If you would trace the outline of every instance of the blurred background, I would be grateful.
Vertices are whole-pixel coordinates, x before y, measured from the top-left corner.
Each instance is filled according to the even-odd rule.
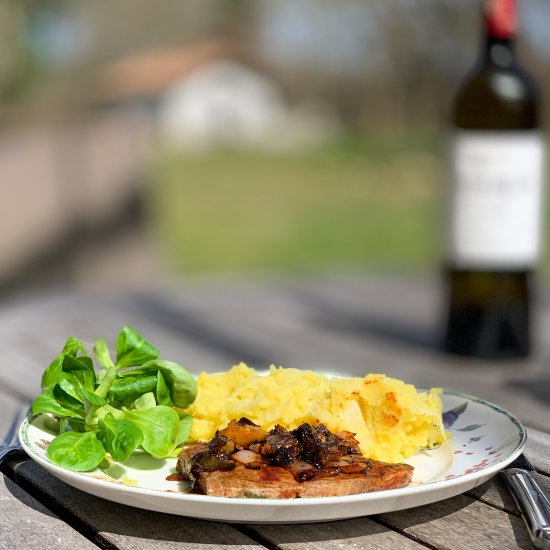
[[[105,286],[138,288],[169,280],[190,282],[207,277],[311,276],[325,273],[398,272],[435,272],[439,267],[441,231],[440,206],[445,187],[446,119],[453,92],[477,55],[480,37],[479,0],[207,0],[184,2],[177,0],[39,0],[23,2],[0,0],[0,259],[0,290],[3,296],[38,286]],[[546,0],[522,0],[519,14],[520,58],[538,80],[545,96],[550,95],[550,3]]]

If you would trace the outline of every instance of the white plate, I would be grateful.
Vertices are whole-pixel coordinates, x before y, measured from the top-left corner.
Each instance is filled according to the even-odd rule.
[[[443,395],[444,421],[453,437],[438,449],[422,452],[407,461],[415,467],[413,483],[406,488],[347,496],[297,499],[234,499],[185,493],[186,484],[180,481],[171,481],[166,478],[175,471],[175,459],[156,460],[142,453],[136,453],[124,464],[114,464],[111,468],[88,473],[75,473],[49,462],[45,451],[47,444],[54,436],[47,430],[43,417],[24,422],[20,429],[20,441],[29,456],[66,483],[83,491],[105,499],[149,510],[211,520],[250,523],[296,523],[335,520],[399,510],[435,502],[470,490],[493,476],[521,453],[526,441],[526,430],[515,417],[498,406],[470,396],[450,392]]]

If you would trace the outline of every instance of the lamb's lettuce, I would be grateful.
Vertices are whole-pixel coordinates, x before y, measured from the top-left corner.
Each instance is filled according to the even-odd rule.
[[[53,462],[73,471],[86,471],[95,469],[101,462],[105,455],[105,450],[102,444],[98,439],[95,432],[89,432],[79,433],[72,431],[62,433],[49,443],[47,454],[49,459]]]
[[[123,462],[139,447],[157,459],[173,456],[175,448],[186,441],[191,430],[192,418],[180,410],[193,403],[197,392],[196,380],[190,372],[176,363],[159,359],[159,351],[131,327],[125,326],[118,336],[114,361],[105,340],[97,340],[90,355],[82,341],[70,336],[61,352],[46,369],[42,377],[43,392],[32,403],[32,414],[47,414],[57,419],[60,432],[48,446],[47,455],[52,462],[74,471],[88,471],[96,468],[109,452],[113,460]],[[102,368],[96,371],[93,359]]]
[[[176,446],[179,432],[179,417],[176,411],[172,408],[161,405],[142,411],[129,411],[125,414],[124,419],[132,423],[140,428],[143,434],[143,448],[155,458],[163,458],[169,456]]]
[[[67,408],[60,404],[53,395],[53,388],[46,388],[44,392],[35,399],[32,405],[31,412],[34,415],[45,413],[53,415],[59,418],[76,419],[84,419],[83,415]]]
[[[149,361],[139,368],[127,369],[119,374],[123,377],[142,377],[161,372],[169,393],[173,405],[179,408],[185,408],[195,401],[197,390],[197,382],[194,376],[188,371],[177,364],[169,361],[157,359]]]
[[[159,358],[159,350],[150,344],[134,330],[127,326],[120,332],[117,340],[116,349],[116,364],[117,368],[122,368],[142,365],[148,361]]]
[[[176,440],[176,445],[178,446],[186,442],[189,437],[191,431],[192,425],[192,416],[184,413],[180,413],[179,415],[178,432],[178,436]]]
[[[124,419],[116,419],[112,413],[108,413],[99,423],[100,430],[98,436],[102,443],[106,451],[110,453],[111,457],[116,461],[123,462],[141,445],[144,439],[144,435],[139,426],[132,422]]]
[[[63,365],[66,357],[76,357],[78,353],[86,357],[88,354],[84,345],[79,339],[73,337],[69,337],[62,351],[52,362],[44,372],[42,378],[41,385],[44,389],[52,387],[58,382],[63,373]]]

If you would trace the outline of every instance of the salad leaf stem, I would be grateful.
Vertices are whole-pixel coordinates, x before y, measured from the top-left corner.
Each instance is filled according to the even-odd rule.
[[[115,368],[109,367],[99,386],[97,388],[94,393],[100,397],[106,397],[108,392],[116,377],[117,373]]]

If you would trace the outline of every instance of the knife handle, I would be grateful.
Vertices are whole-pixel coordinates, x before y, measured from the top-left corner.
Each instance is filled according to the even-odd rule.
[[[526,524],[533,544],[539,549],[550,550],[550,502],[544,494],[539,486],[528,471],[516,468],[511,468],[504,472],[504,476],[506,480],[511,493],[517,505],[520,510]]]

